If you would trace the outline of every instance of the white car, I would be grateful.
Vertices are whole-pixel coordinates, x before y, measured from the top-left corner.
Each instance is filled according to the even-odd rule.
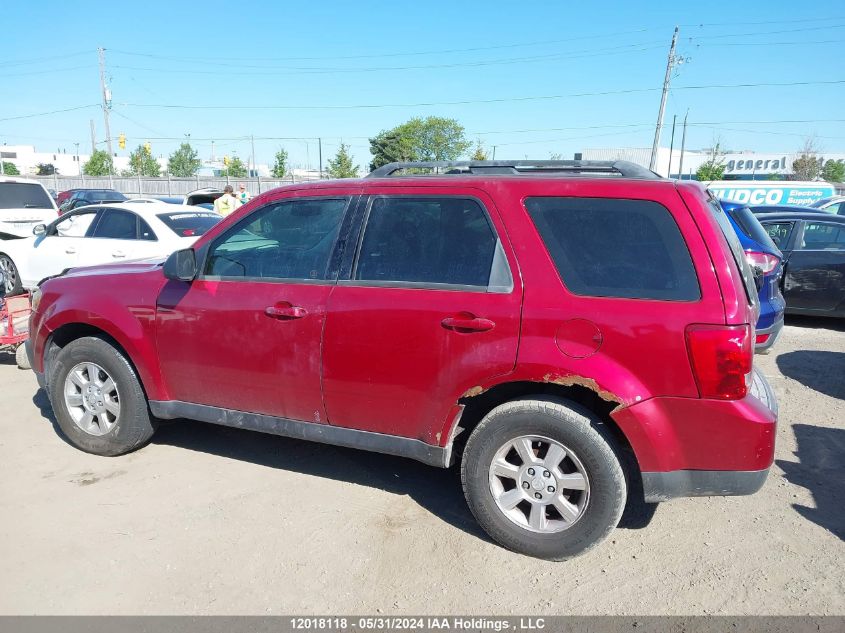
[[[6,293],[11,295],[35,287],[46,277],[58,274],[68,268],[168,255],[176,250],[189,247],[198,237],[222,219],[219,214],[193,207],[163,203],[131,204],[126,202],[79,207],[55,219],[50,224],[36,226],[30,238],[0,241],[0,271],[4,273]]]
[[[58,216],[58,209],[54,201],[42,184],[35,180],[11,177],[0,176],[0,240],[13,239],[32,235],[32,228],[38,224],[49,223]]]

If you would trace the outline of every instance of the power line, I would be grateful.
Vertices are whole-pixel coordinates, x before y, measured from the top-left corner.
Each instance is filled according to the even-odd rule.
[[[845,24],[839,24],[835,25],[827,25],[823,26],[781,30],[757,32],[713,35],[696,35],[690,36],[690,39],[720,39],[738,37],[746,37],[764,35],[791,33],[814,31],[841,28],[845,27]]]
[[[653,92],[662,90],[654,87],[618,90],[537,96],[432,102],[371,104],[325,105],[320,104],[300,105],[226,105],[204,104],[198,105],[176,104],[164,104],[120,103],[124,107],[208,110],[286,110],[309,109],[337,110],[354,109],[373,109],[391,107],[419,107],[517,102],[549,100],[598,96],[606,96]],[[813,85],[829,85],[844,84],[845,80],[821,80],[818,81],[767,82],[678,86],[673,90],[732,89],[759,87],[789,87]]]
[[[25,119],[62,113],[100,106],[100,104],[89,104],[51,111],[10,117],[0,118],[0,122],[7,121]]]
[[[276,66],[236,65],[224,62],[203,62],[203,66],[216,65],[235,69],[247,68],[260,69],[254,70],[237,71],[241,75],[255,75],[259,76],[289,74],[331,74],[418,70],[489,66],[587,58],[648,51],[661,47],[657,45],[646,46],[650,43],[610,47],[589,52],[555,53],[528,57],[431,64],[400,66],[354,67],[348,68],[336,67],[280,67]],[[113,68],[136,71],[184,74],[198,74],[219,75],[219,71],[185,68],[158,68],[116,65],[112,65]]]
[[[59,59],[63,60],[73,57],[77,57],[85,55],[89,55],[92,51],[79,51],[76,52],[53,56],[31,59],[6,61],[0,62],[0,67],[10,67],[43,63],[47,61],[53,61]]]

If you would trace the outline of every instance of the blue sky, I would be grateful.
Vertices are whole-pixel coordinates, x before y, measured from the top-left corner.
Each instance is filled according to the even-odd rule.
[[[108,75],[113,94],[112,135],[127,134],[127,151],[150,138],[155,155],[168,155],[187,133],[204,158],[211,154],[211,138],[216,138],[215,153],[248,157],[250,141],[236,140],[254,134],[258,162],[269,162],[278,146],[286,147],[293,163],[317,165],[317,140],[276,140],[282,137],[322,137],[324,162],[342,140],[350,145],[358,164],[370,161],[366,138],[415,116],[437,115],[458,118],[471,137],[496,148],[496,158],[548,158],[553,151],[567,158],[584,147],[650,147],[673,26],[680,25],[679,55],[691,58],[676,74],[666,110],[668,126],[689,109],[688,149],[708,146],[717,137],[730,149],[780,152],[796,151],[806,134],[815,134],[823,151],[845,153],[845,83],[722,89],[684,87],[756,83],[831,82],[845,79],[842,56],[845,39],[845,6],[835,0],[819,0],[806,13],[793,1],[600,3],[538,2],[304,2],[80,2],[15,3],[5,8],[0,72],[5,94],[0,100],[0,144],[35,144],[41,151],[90,147],[89,119],[95,119],[99,139],[103,138],[102,113],[96,106],[33,118],[10,118],[100,103],[96,46],[106,48]],[[196,109],[183,106],[235,106],[230,109]],[[668,147],[670,127],[662,138]]]

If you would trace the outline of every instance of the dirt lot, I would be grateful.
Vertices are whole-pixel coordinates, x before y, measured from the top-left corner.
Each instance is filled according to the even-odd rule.
[[[845,327],[823,320],[791,320],[773,354],[757,359],[779,398],[781,414],[775,467],[763,490],[753,497],[680,500],[658,506],[634,506],[609,541],[589,554],[568,563],[548,563],[512,554],[489,542],[465,507],[456,475],[400,459],[194,423],[177,423],[161,429],[150,446],[122,458],[99,458],[74,450],[56,434],[49,405],[31,373],[17,370],[11,358],[0,357],[0,391],[3,407],[0,443],[0,614],[53,614],[490,613],[503,614],[845,614]]]

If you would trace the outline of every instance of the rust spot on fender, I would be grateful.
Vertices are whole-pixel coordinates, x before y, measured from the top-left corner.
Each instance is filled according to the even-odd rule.
[[[614,411],[625,404],[614,394],[606,390],[602,390],[594,379],[576,375],[558,376],[556,377],[551,374],[547,374],[543,377],[543,381],[564,386],[582,386],[594,392],[604,401],[617,403],[619,406],[614,409]]]
[[[464,398],[473,397],[481,394],[486,390],[479,386],[474,386],[462,394],[460,398]]]

